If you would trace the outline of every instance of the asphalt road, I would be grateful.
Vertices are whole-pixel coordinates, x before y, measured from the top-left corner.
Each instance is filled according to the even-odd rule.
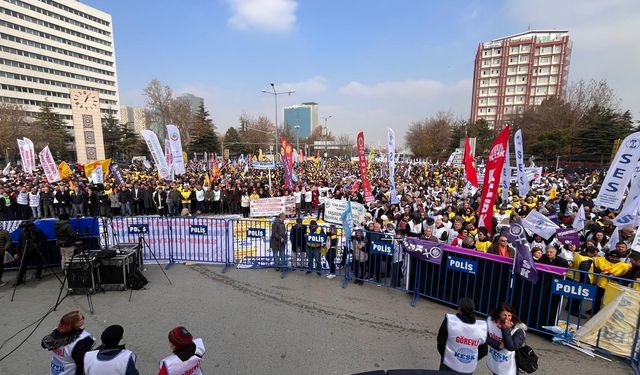
[[[90,315],[86,296],[71,295],[65,298],[58,310],[49,315],[20,348],[0,363],[0,374],[47,374],[50,354],[39,346],[41,339],[52,330],[63,313],[77,309],[86,315],[86,329],[97,337],[109,324],[124,325],[127,347],[138,354],[137,366],[142,374],[156,374],[158,361],[169,352],[167,336],[169,330],[178,325],[184,325],[197,337],[203,337],[207,349],[203,365],[206,374],[344,374],[367,370],[401,368],[437,368],[439,361],[435,339],[444,314],[454,310],[426,300],[420,300],[415,308],[410,306],[410,298],[401,292],[370,285],[361,286],[350,284],[343,290],[340,277],[330,280],[298,271],[289,273],[283,280],[274,270],[230,270],[223,274],[219,266],[197,265],[174,265],[167,272],[173,284],[167,281],[156,264],[148,265],[145,273],[150,281],[147,289],[133,292],[133,299],[129,302],[129,292],[109,292],[92,296],[95,313]],[[0,339],[4,341],[18,330],[38,319],[55,303],[60,283],[51,275],[18,288],[14,301],[10,302],[14,272],[5,274],[4,281],[11,281],[0,289]],[[527,340],[541,358],[538,374],[631,374],[629,367],[623,362],[594,359],[571,349],[530,334]],[[30,328],[0,347],[0,358],[18,345],[33,328]],[[489,374],[483,359],[476,374]]]

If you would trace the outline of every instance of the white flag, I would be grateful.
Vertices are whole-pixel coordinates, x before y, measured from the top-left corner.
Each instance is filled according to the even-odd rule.
[[[170,176],[171,170],[166,161],[165,156],[161,147],[158,139],[156,134],[150,130],[142,130],[141,134],[147,145],[149,149],[155,163],[160,177],[164,179]]]
[[[389,180],[390,204],[396,204],[401,203],[397,196],[396,186],[395,181],[395,136],[394,131],[390,128],[388,128],[388,158]]]
[[[61,179],[57,166],[50,151],[49,146],[46,146],[39,154],[40,163],[49,183],[54,183],[60,181]]]
[[[617,227],[622,227],[630,225],[638,225],[639,214],[638,211],[640,207],[640,196],[633,197],[635,198],[628,197],[622,209],[616,217],[612,220],[613,224]]]
[[[619,241],[619,229],[616,227],[615,227],[613,232],[607,245],[608,250],[614,250],[616,245]]]
[[[172,181],[175,179],[175,166],[173,163],[173,159],[174,157],[169,139],[165,139],[165,145],[164,152],[166,159],[167,163],[171,169],[171,171],[170,175],[166,178],[167,180]]]
[[[17,142],[19,147],[19,151],[21,158],[23,172],[30,173],[28,164],[26,162],[27,154],[26,156],[27,147],[28,147],[25,141],[21,139],[17,139]]]
[[[506,154],[502,172],[501,181],[502,195],[502,199],[505,204],[508,202],[509,196],[509,190],[511,174],[510,162],[509,151],[509,142],[507,142],[506,149]]]
[[[514,138],[514,147],[516,166],[517,173],[518,191],[519,196],[524,197],[526,196],[530,189],[529,183],[525,171],[523,149],[523,141],[521,131],[520,129],[516,131]]]
[[[606,207],[613,210],[617,210],[621,204],[625,190],[631,178],[640,157],[640,131],[627,136],[623,141],[606,175],[597,197],[594,201],[598,205]]]
[[[6,176],[7,175],[8,175],[10,171],[11,163],[9,162],[4,169],[3,168],[2,174]]]
[[[29,163],[29,173],[32,173],[35,169],[36,164],[35,163],[35,151],[33,142],[28,138],[24,137],[23,138],[23,139],[27,146],[26,152],[27,160],[26,158],[28,165]]]
[[[178,129],[175,125],[170,124],[166,125],[167,135],[170,145],[171,151],[173,155],[172,159],[172,163],[175,174],[180,175],[185,173],[185,169],[181,139],[180,133]]]
[[[104,174],[103,169],[101,164],[98,164],[92,172],[91,177],[91,179],[94,184],[102,184],[104,181]]]
[[[556,232],[559,227],[550,219],[536,210],[534,208],[522,221],[523,226],[531,235],[535,233],[547,240],[553,236]]]
[[[586,218],[585,216],[584,205],[582,204],[579,209],[573,221],[572,227],[577,230],[582,231],[584,228]]]

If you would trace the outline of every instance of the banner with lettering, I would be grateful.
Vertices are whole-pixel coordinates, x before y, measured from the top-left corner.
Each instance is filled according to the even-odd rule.
[[[514,267],[515,273],[534,284],[538,282],[538,275],[532,255],[529,246],[525,230],[522,224],[518,221],[511,224],[506,234],[509,239],[510,243],[514,245],[516,249],[515,259],[514,260]]]
[[[170,176],[171,171],[165,157],[157,136],[153,131],[144,129],[140,132],[147,145],[149,149],[151,155],[156,165],[160,178],[166,178]]]
[[[599,192],[594,202],[598,205],[606,207],[613,210],[617,210],[620,206],[627,186],[631,178],[640,157],[640,132],[635,132],[628,136],[623,140],[617,153],[606,175]]]
[[[41,165],[49,183],[53,183],[57,182],[61,180],[61,176],[58,172],[58,169],[48,146],[47,146],[39,153],[39,157]]]
[[[505,159],[501,173],[501,181],[500,183],[502,192],[501,196],[503,203],[508,202],[509,198],[509,192],[511,173],[509,153],[509,142],[507,142],[506,149],[506,155]]]
[[[342,223],[342,214],[347,209],[349,201],[342,199],[325,199],[325,206],[324,221],[329,223],[340,224]],[[351,211],[352,219],[355,224],[359,225],[365,221],[365,206],[359,203],[351,201]]]
[[[559,227],[558,225],[554,223],[551,219],[537,211],[538,210],[534,209],[522,220],[522,226],[532,235],[537,234],[544,238],[544,239],[549,240],[556,232]]]
[[[364,195],[365,202],[368,203],[374,200],[373,196],[370,182],[367,175],[368,171],[367,164],[367,160],[365,154],[364,132],[359,132],[357,136],[357,148],[359,164],[359,169]]]
[[[21,158],[22,164],[22,168],[25,173],[32,173],[32,170],[30,169],[30,165],[27,161],[27,150],[28,146],[25,141],[21,139],[17,139],[17,141]]]
[[[493,234],[493,209],[497,195],[500,178],[507,152],[507,144],[509,137],[510,127],[508,124],[500,133],[493,143],[489,151],[485,165],[485,173],[483,183],[483,190],[479,210],[479,226],[485,227],[490,234]]]
[[[395,177],[395,136],[394,131],[390,128],[388,128],[388,155],[389,181],[390,204],[396,204],[401,203],[397,196]]]
[[[521,129],[516,131],[514,138],[514,147],[516,167],[517,174],[518,192],[519,196],[524,197],[529,193],[530,187],[525,171],[524,159],[523,146],[523,141]]]
[[[23,138],[23,139],[26,145],[26,160],[29,165],[29,169],[32,173],[34,171],[36,167],[35,154],[35,150],[33,142],[28,138],[24,137]]]
[[[164,153],[167,163],[171,170],[171,172],[168,177],[165,178],[169,181],[173,181],[176,173],[175,171],[174,158],[175,157],[174,152],[172,149],[171,141],[170,143],[169,139],[165,139],[165,144]],[[183,167],[184,169],[184,165],[183,163]],[[182,159],[181,157],[178,158]]]
[[[121,185],[125,183],[125,180],[122,174],[122,172],[118,164],[112,164],[111,166],[110,164],[110,169],[118,185]]]
[[[185,173],[185,159],[183,156],[183,151],[181,143],[181,138],[179,130],[176,125],[171,124],[166,125],[167,134],[167,138],[169,142],[172,155],[171,159],[172,161],[173,170],[176,175],[181,175]]]
[[[581,243],[580,238],[579,229],[573,228],[558,228],[556,231],[556,237],[558,241],[564,245],[569,244],[574,244],[579,247]]]
[[[292,217],[296,215],[295,197],[291,196],[278,197],[255,199],[250,199],[250,217],[269,217],[276,216],[284,212],[287,216]]]

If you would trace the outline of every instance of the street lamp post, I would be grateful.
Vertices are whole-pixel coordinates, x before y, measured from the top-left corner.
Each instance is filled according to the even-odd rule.
[[[282,94],[286,94],[290,95],[296,92],[292,90],[277,92],[275,88],[275,83],[271,82],[272,91],[261,90],[262,93],[270,94],[274,96],[275,111],[275,141],[274,160],[275,163],[276,159],[275,154],[277,154],[278,146],[278,108],[277,99],[278,95]]]
[[[324,119],[324,135],[325,141],[325,157],[327,157],[327,149],[328,137],[328,133],[327,120],[330,118],[332,118],[332,114],[328,116],[322,117],[320,118]]]

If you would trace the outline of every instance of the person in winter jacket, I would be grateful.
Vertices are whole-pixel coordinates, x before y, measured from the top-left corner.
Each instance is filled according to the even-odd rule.
[[[515,309],[505,302],[502,302],[497,309],[493,310],[487,319],[488,335],[487,343],[488,347],[487,366],[492,373],[496,375],[518,375],[518,370],[515,359],[515,350],[525,345],[527,328],[525,324],[519,321]]]
[[[199,338],[194,339],[190,332],[186,328],[179,326],[170,331],[168,336],[172,353],[160,361],[160,367],[158,375],[180,375],[184,374],[197,375],[203,375],[201,368],[202,357],[205,352],[203,340]]]
[[[84,375],[84,356],[92,347],[95,341],[92,335],[83,328],[85,320],[84,316],[78,311],[73,311],[64,315],[61,319],[56,329],[42,339],[41,344],[42,348],[51,351],[51,369],[50,374],[55,375]]]
[[[84,358],[84,375],[140,375],[135,365],[136,355],[121,344],[124,332],[123,326],[117,325],[111,325],[104,330],[101,335],[102,344],[95,350],[85,353]]]

